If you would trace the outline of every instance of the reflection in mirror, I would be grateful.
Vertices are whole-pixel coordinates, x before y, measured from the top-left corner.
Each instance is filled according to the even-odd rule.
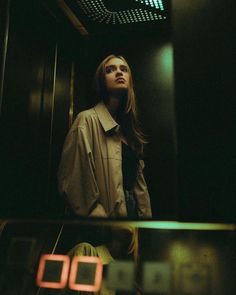
[[[153,3],[146,2],[131,4],[132,1],[122,1],[117,4],[113,1],[104,2],[105,6],[109,4],[109,11],[120,11],[114,14],[114,24],[107,23],[98,17],[95,21],[91,10],[96,10],[98,15],[97,7],[104,1],[100,1],[93,7],[84,3],[74,8],[70,1],[64,1],[64,5],[77,15],[89,32],[85,46],[86,55],[77,56],[75,66],[78,77],[77,82],[77,95],[74,100],[74,117],[83,110],[92,107],[108,93],[103,94],[92,91],[93,79],[95,70],[103,59],[112,53],[124,56],[132,71],[134,89],[136,97],[136,105],[139,124],[144,135],[145,143],[142,158],[145,164],[143,171],[150,197],[151,205],[154,218],[166,218],[171,219],[176,218],[177,214],[175,161],[176,157],[176,144],[173,87],[173,57],[170,14],[170,1],[161,1]],[[122,164],[116,168],[116,174],[107,168],[95,170],[95,182],[98,187],[97,191],[89,194],[95,196],[93,200],[94,205],[86,215],[92,216],[97,215],[107,217],[119,217],[128,215],[119,203],[124,202],[125,183],[125,179],[120,181],[117,176],[121,175],[125,178],[125,172],[120,169],[128,171],[127,175],[135,175],[129,165],[127,160],[122,158],[121,147],[112,146],[108,148],[110,152],[109,159],[121,160]],[[146,185],[141,177],[142,183],[136,178],[136,186],[142,187],[139,192],[131,190],[138,208],[138,213],[127,216],[135,219],[135,216],[145,218],[151,217],[146,195]],[[130,123],[125,119],[121,125],[121,133],[130,133],[129,129]],[[118,15],[127,12],[130,17],[120,24]],[[135,19],[136,10],[131,9],[136,5],[140,12],[140,18]],[[102,149],[100,141],[94,140],[98,142],[104,154],[99,156],[107,159],[106,148]],[[105,192],[99,183],[99,178],[96,174],[101,172],[100,179],[104,186],[108,187]],[[107,182],[102,176],[104,169],[110,178]],[[137,129],[133,138],[143,139]],[[65,181],[70,189],[74,189],[74,193],[78,191],[73,185]],[[106,210],[96,210],[97,206],[101,207],[101,201]],[[142,16],[142,11],[148,12],[148,17]],[[158,12],[158,19],[150,16]],[[118,208],[111,204],[115,201],[118,202]],[[97,159],[99,155],[94,155],[94,150],[91,157]],[[113,194],[113,182],[117,191]],[[102,6],[100,10],[100,14],[106,9]],[[81,208],[73,211],[84,215],[79,212]],[[132,148],[132,139],[128,146]],[[113,151],[118,153],[115,158]],[[104,203],[104,196],[108,199]],[[76,207],[73,203],[69,207]],[[95,167],[101,167],[95,163]]]
[[[102,295],[153,294],[197,294],[201,295],[220,294],[233,294],[236,269],[234,264],[236,243],[235,226],[227,224],[203,224],[168,222],[103,222],[99,225],[95,222],[68,222],[64,224],[52,222],[6,222],[2,227],[0,249],[0,293],[6,295],[35,295],[98,294]]]
[[[143,159],[145,164],[143,171],[150,197],[153,219],[200,221],[235,221],[236,200],[235,195],[235,114],[230,99],[235,91],[235,66],[233,62],[235,55],[235,49],[232,37],[235,33],[234,0],[228,0],[228,5],[222,6],[221,1],[145,0],[99,0],[93,1],[47,0],[1,0],[0,5],[0,127],[1,198],[0,217],[32,217],[36,218],[66,216],[65,208],[69,203],[58,194],[57,173],[64,142],[69,129],[79,113],[94,106],[96,102],[92,87],[95,70],[101,61],[111,53],[124,56],[132,70],[139,126],[148,142],[144,147]]]
[[[67,216],[64,209],[69,205],[68,211],[73,211],[76,217],[81,215],[86,216],[90,215],[111,217],[126,216],[127,207],[138,207],[128,216],[132,218],[151,218],[151,212],[154,218],[174,219],[177,215],[175,162],[176,156],[176,144],[173,87],[173,53],[172,47],[170,1],[104,1],[88,1],[52,0],[48,1],[40,0],[29,1],[24,0],[19,3],[15,1],[3,1],[1,12],[3,25],[0,29],[0,36],[3,40],[4,48],[2,73],[1,94],[1,134],[2,140],[0,156],[3,174],[1,178],[2,188],[2,204],[0,213],[2,217],[50,217]],[[137,183],[136,188],[123,189],[124,173],[121,173],[121,150],[115,158],[115,144],[108,148],[109,154],[105,154],[103,147],[100,155],[93,155],[89,163],[83,163],[85,172],[90,166],[97,165],[97,157],[114,157],[113,172],[105,168],[105,160],[101,162],[103,169],[96,168],[94,178],[94,186],[91,185],[92,177],[85,178],[83,186],[89,185],[91,202],[87,205],[70,202],[75,197],[63,198],[58,193],[57,173],[64,142],[69,129],[79,113],[94,106],[98,102],[92,88],[95,71],[101,61],[110,54],[125,56],[133,75],[133,85],[125,85],[124,75],[131,73],[124,71],[124,67],[117,67],[118,74],[124,77],[116,82],[120,88],[128,87],[129,97],[133,100],[114,121],[122,126],[123,140],[128,142],[128,149],[125,153],[134,165],[126,164],[127,180],[133,177]],[[99,184],[99,177],[105,173],[107,184],[103,188]],[[65,182],[64,186],[71,191],[79,189]],[[139,179],[134,178],[137,172],[137,161],[139,171],[143,170]],[[125,195],[130,201],[130,206],[125,205]],[[132,111],[129,116],[124,116],[130,107]],[[114,167],[115,162],[120,162],[120,167]],[[151,205],[149,199],[144,178],[149,192]],[[140,152],[144,141],[144,153]],[[136,99],[131,94],[134,88]],[[119,179],[115,181],[114,177],[120,174]]]

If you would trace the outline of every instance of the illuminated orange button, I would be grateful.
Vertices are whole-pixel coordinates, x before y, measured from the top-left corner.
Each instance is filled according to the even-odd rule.
[[[70,289],[80,291],[95,292],[99,291],[101,285],[102,279],[102,273],[103,267],[101,261],[99,257],[83,256],[75,256],[72,261],[70,274],[69,281],[69,287]]]
[[[70,259],[68,256],[64,255],[60,255],[44,254],[43,256],[42,254],[40,261],[37,275],[36,282],[39,287],[58,289],[61,289],[65,287],[67,283],[68,276],[70,263]]]

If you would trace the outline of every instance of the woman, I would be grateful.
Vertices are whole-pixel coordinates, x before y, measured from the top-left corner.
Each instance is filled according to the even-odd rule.
[[[105,217],[129,217],[134,218],[138,217],[142,218],[151,217],[151,211],[149,195],[142,171],[144,166],[142,159],[143,147],[145,140],[137,124],[135,97],[132,78],[131,71],[125,59],[121,56],[110,55],[99,64],[95,78],[96,92],[101,101],[93,108],[79,113],[68,134],[63,148],[62,157],[59,169],[59,192],[65,195],[73,211],[78,215],[82,216]]]

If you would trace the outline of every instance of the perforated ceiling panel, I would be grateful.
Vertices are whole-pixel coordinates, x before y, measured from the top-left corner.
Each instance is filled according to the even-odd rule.
[[[170,25],[170,0],[56,0],[65,5],[67,11],[64,10],[67,15],[69,9],[72,15],[71,18],[72,22],[77,18],[89,33],[93,33],[109,31],[117,31],[132,30],[132,32],[142,30],[150,32],[150,30],[154,31],[158,26],[158,31],[169,29]]]
[[[118,10],[113,10],[109,9],[104,0],[95,0],[91,1],[87,0],[75,0],[79,6],[89,18],[96,22],[104,23],[109,24],[127,24],[141,22],[145,22],[162,20],[166,19],[165,13],[165,9],[162,0],[135,0],[132,2],[136,2],[138,8],[129,8],[128,3],[124,5],[124,9]]]

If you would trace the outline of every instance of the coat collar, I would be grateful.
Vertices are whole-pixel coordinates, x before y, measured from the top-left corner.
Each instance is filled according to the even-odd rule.
[[[107,108],[104,103],[104,102],[100,101],[94,108],[94,109],[97,114],[99,120],[105,132],[108,132],[113,129],[117,132],[118,132],[120,128],[119,124],[115,121],[109,112]]]

